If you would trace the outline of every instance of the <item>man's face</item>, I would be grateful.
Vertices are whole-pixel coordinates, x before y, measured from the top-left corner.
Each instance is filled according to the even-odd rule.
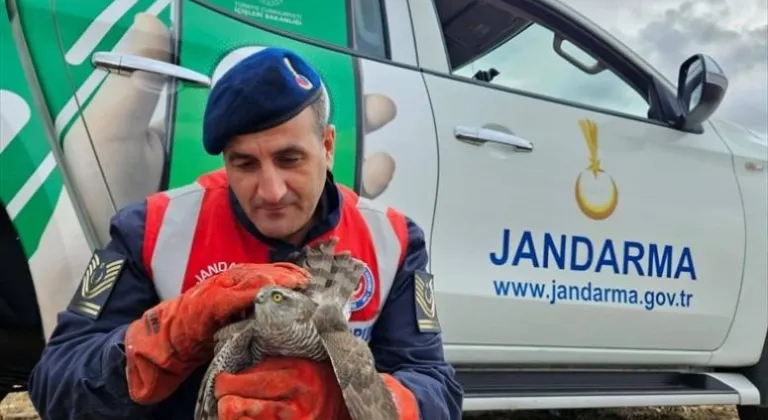
[[[335,135],[333,126],[327,127],[323,136],[318,133],[316,116],[310,106],[295,117],[283,124],[262,132],[237,136],[230,141],[224,151],[224,161],[230,184],[241,206],[251,221],[261,233],[269,237],[295,243],[301,239],[308,229],[326,180],[326,170],[331,166]]]

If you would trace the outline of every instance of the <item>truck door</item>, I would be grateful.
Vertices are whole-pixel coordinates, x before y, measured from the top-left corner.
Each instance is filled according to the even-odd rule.
[[[55,326],[58,312],[68,303],[88,261],[95,240],[80,214],[76,197],[67,186],[66,169],[60,165],[52,122],[63,110],[67,101],[72,95],[53,23],[54,11],[49,0],[4,0],[0,6],[0,102],[0,259],[3,263],[0,272],[3,284],[0,288],[0,330],[23,332],[18,341],[0,344],[4,367],[23,375],[30,360],[36,360],[36,343],[32,348],[26,340],[49,337]]]
[[[221,157],[206,155],[201,140],[203,114],[210,88],[225,71],[247,55],[269,45],[288,47],[306,58],[316,66],[324,78],[330,98],[330,118],[338,130],[333,170],[336,181],[353,188],[364,196],[402,209],[427,228],[433,214],[437,172],[436,141],[426,89],[419,72],[403,65],[416,66],[416,55],[407,5],[397,0],[334,0],[322,2],[290,2],[255,0],[123,0],[98,2],[101,8],[80,19],[78,29],[69,38],[68,66],[83,95],[79,102],[81,118],[63,135],[65,152],[72,163],[87,162],[76,173],[79,186],[94,198],[87,200],[102,234],[106,239],[107,218],[114,210],[155,191],[188,184],[204,172],[222,167]],[[109,190],[99,187],[93,179],[104,174]],[[56,3],[75,5],[78,0],[60,0]],[[151,68],[154,73],[133,70]],[[98,42],[87,37],[102,36]]]
[[[434,7],[411,0],[419,56],[436,120],[440,161],[438,200],[430,250],[447,345],[457,359],[536,361],[557,357],[558,361],[592,362],[675,359],[683,352],[637,358],[644,351],[672,350],[709,351],[719,348],[730,327],[740,289],[744,242],[744,220],[729,152],[709,124],[700,135],[671,129],[656,110],[657,97],[648,74],[625,59],[618,52],[544,3],[508,1],[464,2],[434,1]],[[492,346],[481,352],[478,345]],[[560,54],[552,47],[563,45]]]
[[[330,98],[330,117],[338,130],[333,169],[335,180],[380,203],[394,206],[407,213],[428,230],[433,214],[437,172],[436,136],[429,111],[429,100],[420,72],[402,65],[416,66],[416,56],[407,5],[397,0],[336,0],[321,2],[297,2],[209,0],[184,2],[179,11],[184,26],[179,36],[179,64],[185,68],[209,76],[214,84],[223,73],[244,57],[268,45],[277,45],[292,49],[312,62],[325,80]],[[206,155],[201,146],[200,132],[207,90],[183,88],[176,91],[173,129],[169,132],[170,144],[168,187],[174,187],[188,183],[204,172],[221,166],[221,157]]]
[[[165,78],[143,74],[111,74],[103,68],[95,67],[93,60],[100,54],[129,54],[136,57],[170,61],[174,50],[172,15],[173,5],[172,0],[56,0],[49,31],[56,33],[60,60],[56,61],[66,70],[64,83],[47,87],[56,94],[55,130],[68,169],[68,173],[101,244],[109,240],[109,219],[117,209],[131,202],[139,201],[162,186],[166,143],[164,129],[168,96]]]

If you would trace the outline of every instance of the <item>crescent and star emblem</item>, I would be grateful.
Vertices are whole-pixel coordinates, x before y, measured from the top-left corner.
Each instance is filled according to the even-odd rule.
[[[604,220],[611,216],[617,207],[618,203],[618,188],[613,178],[605,172],[598,157],[598,138],[597,125],[591,120],[586,119],[579,121],[580,128],[587,144],[589,155],[589,166],[585,169],[593,174],[594,180],[603,175],[608,176],[611,182],[611,190],[608,199],[602,203],[592,203],[584,196],[582,188],[582,176],[585,172],[580,173],[577,178],[575,184],[575,196],[578,207],[588,218],[595,220]]]

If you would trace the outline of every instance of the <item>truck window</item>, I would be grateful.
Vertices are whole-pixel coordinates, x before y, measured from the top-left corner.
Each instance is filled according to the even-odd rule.
[[[384,28],[382,0],[339,0],[305,1],[265,0],[200,0],[226,13],[315,40],[354,50],[367,55],[382,59],[389,59],[386,36]]]
[[[509,6],[510,0],[503,0],[471,3],[466,0],[434,0],[440,21],[452,74],[486,81],[490,83],[518,90],[643,118],[648,118],[649,103],[640,93],[609,69],[605,69],[595,74],[586,72],[559,55],[553,48],[555,32],[525,18]],[[561,44],[565,54],[590,68],[600,62],[566,40]]]
[[[352,19],[354,30],[353,36],[354,48],[358,52],[379,58],[386,59],[390,58],[388,53],[387,42],[384,29],[382,9],[382,0],[350,0],[351,6]]]

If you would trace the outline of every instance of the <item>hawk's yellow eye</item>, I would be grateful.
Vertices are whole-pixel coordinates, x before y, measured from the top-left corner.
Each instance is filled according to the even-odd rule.
[[[283,300],[283,296],[281,293],[277,292],[273,292],[271,296],[273,301],[277,303],[279,303]]]

